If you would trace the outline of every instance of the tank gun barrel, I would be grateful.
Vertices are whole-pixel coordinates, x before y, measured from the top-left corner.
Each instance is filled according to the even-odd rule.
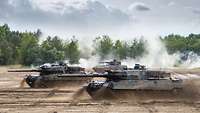
[[[40,70],[36,69],[10,69],[12,70],[8,70],[8,72],[40,72]]]

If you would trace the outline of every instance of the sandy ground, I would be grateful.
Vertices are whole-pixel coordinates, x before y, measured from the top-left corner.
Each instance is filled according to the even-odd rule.
[[[90,98],[85,91],[80,97],[74,98],[74,96],[80,88],[80,86],[72,87],[74,86],[66,86],[65,88],[43,89],[32,89],[25,85],[25,88],[20,88],[20,83],[26,73],[8,73],[6,68],[0,67],[0,113],[200,113],[200,99],[197,93],[197,98],[193,98],[196,93],[189,93],[189,97],[177,98],[179,97],[167,98],[169,97],[163,98],[159,98],[158,95],[155,95],[151,98],[147,98],[143,95],[139,96],[133,95],[129,95],[128,99],[121,96],[120,99],[114,100],[105,100],[107,99],[99,100],[95,100]],[[196,88],[195,91],[199,91],[199,88]],[[193,88],[188,88],[191,89]]]

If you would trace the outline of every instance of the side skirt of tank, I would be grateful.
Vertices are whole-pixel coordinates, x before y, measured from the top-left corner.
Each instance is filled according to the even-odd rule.
[[[32,82],[25,82],[32,88],[48,88],[61,87],[65,87],[76,86],[80,86],[87,82],[85,79],[85,81],[81,80],[83,81],[71,80],[50,80],[48,81],[40,79],[38,79]]]
[[[166,90],[121,90],[117,89],[119,90],[114,90],[110,88],[106,87],[102,87],[96,90],[91,90],[88,86],[86,89],[89,95],[94,99],[127,99],[135,97],[142,98],[160,99],[171,98],[175,98],[184,97],[184,95],[182,89]]]

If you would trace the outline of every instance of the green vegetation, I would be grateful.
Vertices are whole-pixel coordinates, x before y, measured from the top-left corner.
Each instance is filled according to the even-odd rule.
[[[41,64],[47,62],[52,62],[64,60],[69,60],[70,63],[78,63],[80,51],[79,50],[78,39],[77,41],[74,37],[72,40],[68,41],[64,41],[62,40],[58,37],[57,36],[53,37],[48,36],[41,44],[39,43],[41,34],[42,34],[40,30],[37,30],[37,32],[27,32],[11,31],[7,24],[0,26],[0,65],[20,64],[25,65],[32,65],[30,64],[36,65]]]
[[[0,27],[0,65],[20,64],[25,65],[36,65],[41,64],[47,62],[53,62],[57,61],[68,60],[70,64],[78,63],[82,55],[79,54],[83,53],[84,55],[84,50],[80,52],[78,40],[74,37],[68,40],[63,40],[57,36],[53,37],[49,36],[43,41],[41,42],[40,38],[42,33],[39,29],[35,32],[27,32],[11,31],[8,25],[6,24],[1,26]],[[94,52],[93,50],[92,55],[100,55],[101,59],[105,59],[111,57],[119,60],[129,58],[137,58],[142,56],[148,52],[145,46],[147,42],[143,39],[134,39],[130,41],[112,40],[111,37],[105,35],[96,38],[93,42]],[[165,44],[169,54],[172,54],[178,52],[183,53],[187,53],[191,51],[195,53],[200,54],[200,34],[191,34],[187,36],[184,36],[172,34],[164,37],[160,37],[161,41]]]
[[[124,41],[118,40],[115,41],[115,42],[108,36],[103,36],[101,37],[97,37],[94,41],[95,49],[96,54],[97,54],[103,59],[104,59],[110,56],[109,55],[113,58],[121,60],[123,59],[130,58],[136,58],[141,56],[146,52],[145,47],[146,41],[145,41],[142,39],[138,40],[134,39],[133,41],[129,42],[130,43]]]
[[[184,53],[193,52],[199,55],[200,53],[200,34],[189,34],[188,36],[184,36],[171,34],[171,35],[166,36],[163,38],[160,39],[165,43],[165,44],[168,51],[168,53],[172,54],[173,53],[177,52]]]

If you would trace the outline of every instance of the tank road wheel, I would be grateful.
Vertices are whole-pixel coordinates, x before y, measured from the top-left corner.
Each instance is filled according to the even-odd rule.
[[[112,92],[110,88],[111,87],[102,87],[104,86],[97,88],[89,87],[89,85],[86,89],[87,93],[94,99],[100,100],[101,99],[113,99],[113,97],[114,97]]]
[[[86,87],[86,89],[87,93],[93,98],[97,89],[92,88],[90,84]]]
[[[46,88],[47,87],[44,82],[41,78],[40,76],[32,76],[30,75],[25,78],[26,79],[26,83],[32,88]]]
[[[93,90],[95,89],[91,89],[91,87],[87,87],[86,89],[87,93],[91,96],[92,99],[100,99],[100,97],[99,90],[102,88],[98,89]]]
[[[34,86],[35,82],[38,77],[33,76],[29,75],[25,78],[27,84],[32,88],[34,88]]]
[[[99,99],[100,94],[102,93],[101,88],[102,90],[102,86],[100,85],[96,85],[92,83],[90,84],[86,87],[86,89],[87,93],[94,99]]]

